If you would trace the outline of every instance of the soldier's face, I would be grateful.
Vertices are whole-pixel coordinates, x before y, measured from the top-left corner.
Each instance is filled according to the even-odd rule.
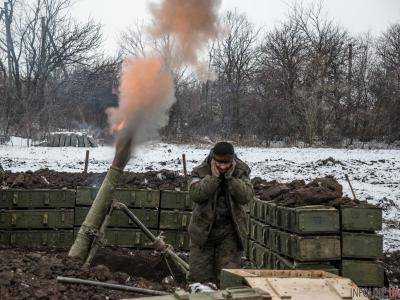
[[[214,159],[216,163],[216,166],[219,172],[222,174],[226,173],[232,167],[232,163],[233,159],[230,155],[216,155],[215,154]]]

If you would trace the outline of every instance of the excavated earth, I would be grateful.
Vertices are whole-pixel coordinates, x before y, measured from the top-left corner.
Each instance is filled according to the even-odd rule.
[[[160,290],[168,290],[169,287],[162,284],[162,279],[171,273],[160,255],[153,252],[142,252],[119,249],[106,249],[107,253],[100,253],[97,257],[92,268],[85,270],[80,269],[80,263],[67,258],[66,251],[25,249],[0,248],[0,299],[80,299],[84,298],[93,299],[117,299],[123,297],[139,296],[134,294],[106,290],[99,288],[77,285],[65,285],[56,283],[55,278],[59,275],[101,280]],[[358,201],[343,196],[342,186],[332,177],[317,178],[308,183],[302,180],[297,180],[287,183],[280,183],[276,181],[266,181],[260,178],[252,178],[255,194],[262,200],[276,202],[282,205],[294,207],[304,205],[328,205],[336,207],[342,204],[351,205],[358,205]],[[0,174],[0,189],[17,188],[25,189],[42,188],[48,189],[73,188],[80,186],[90,186],[99,187],[106,173],[72,173],[56,172],[45,169],[34,172],[15,173],[7,172]],[[118,187],[182,190],[186,189],[187,180],[177,172],[166,170],[142,173],[124,172]],[[382,259],[390,284],[396,286],[400,285],[400,251],[386,253]],[[179,280],[184,280],[177,270],[173,271]]]
[[[9,248],[1,247],[0,252],[0,299],[115,299],[139,297],[144,295],[129,292],[115,291],[97,287],[82,285],[57,283],[56,276],[73,277],[106,282],[162,291],[171,291],[172,285],[163,283],[163,279],[171,274],[163,256],[155,252],[145,251],[134,251],[121,248],[112,248],[102,249],[97,255],[90,268],[82,268],[82,262],[67,257],[67,250],[43,248],[32,249],[26,248]],[[183,275],[169,263],[176,280],[175,286],[182,286]]]

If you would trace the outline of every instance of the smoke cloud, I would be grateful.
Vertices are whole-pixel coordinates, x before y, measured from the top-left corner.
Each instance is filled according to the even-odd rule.
[[[164,35],[169,34],[176,36],[179,44],[179,55],[185,63],[189,63],[195,66],[198,62],[198,52],[206,45],[209,40],[216,38],[219,32],[218,22],[218,11],[220,4],[220,0],[166,0],[158,4],[151,4],[150,9],[154,19],[154,25],[151,29],[151,33],[158,38]]]
[[[168,123],[168,112],[175,101],[173,77],[163,58],[154,56],[146,58],[129,58],[124,61],[121,74],[119,89],[119,107],[107,109],[108,118],[111,130],[117,134],[116,153],[113,164],[123,169],[128,161],[133,147],[139,143],[155,137],[159,129]],[[220,0],[165,0],[158,4],[151,4],[150,9],[153,19],[150,31],[154,38],[161,38],[167,35],[176,38],[178,45],[173,50],[172,57],[178,57],[179,64],[189,64],[201,71],[201,75],[205,76],[206,71],[200,66],[198,56],[200,52],[210,40],[216,37],[219,31],[217,23],[217,10],[220,4]]]

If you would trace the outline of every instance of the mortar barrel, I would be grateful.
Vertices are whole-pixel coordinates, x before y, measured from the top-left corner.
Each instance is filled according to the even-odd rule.
[[[113,201],[112,197],[116,186],[123,171],[115,167],[111,166],[102,184],[90,209],[78,233],[74,243],[70,249],[69,254],[70,257],[77,257],[84,261],[86,260],[92,245],[93,235],[98,235],[101,226]]]

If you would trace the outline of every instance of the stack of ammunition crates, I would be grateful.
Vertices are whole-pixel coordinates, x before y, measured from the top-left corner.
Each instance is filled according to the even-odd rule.
[[[339,209],[332,207],[316,205],[311,206],[289,207],[280,206],[273,202],[266,202],[257,199],[251,204],[249,230],[248,256],[256,268],[278,269],[319,269],[349,277],[360,286],[383,286],[383,269],[376,261],[382,254],[382,237],[374,233],[375,229],[380,231],[382,222],[382,213],[380,209],[370,205],[362,205],[355,207],[349,207],[343,206]]]
[[[79,187],[75,190],[6,190],[0,191],[0,245],[20,246],[68,247],[73,244],[74,238],[84,220],[97,193],[97,188]],[[162,233],[165,237],[166,242],[170,244],[176,249],[188,251],[189,241],[187,230],[191,213],[192,205],[188,198],[187,192],[131,189],[116,189],[114,195],[115,199],[127,205],[143,223],[156,235]],[[150,241],[123,212],[116,210],[112,213],[106,234],[107,245],[112,245],[144,249],[151,248]]]
[[[58,247],[66,247],[72,244],[73,240],[75,196],[75,190],[4,190],[0,192],[0,243],[3,244],[17,246],[35,246]]]

